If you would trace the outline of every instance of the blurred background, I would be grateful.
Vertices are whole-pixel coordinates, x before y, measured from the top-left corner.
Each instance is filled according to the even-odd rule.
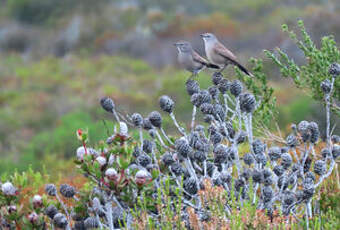
[[[190,40],[197,51],[203,55],[203,43],[198,34],[205,32],[212,32],[246,64],[250,57],[264,58],[263,49],[271,50],[278,46],[292,56],[299,63],[304,62],[303,55],[285,33],[281,33],[281,24],[286,23],[294,30],[298,19],[304,19],[307,30],[318,45],[322,36],[332,34],[338,41],[340,36],[340,1],[334,0],[189,0],[71,0],[0,0],[0,173],[11,172],[16,168],[23,170],[31,165],[35,168],[41,168],[45,165],[49,173],[66,172],[68,167],[72,167],[72,159],[79,144],[76,139],[75,132],[77,128],[89,128],[91,144],[106,137],[106,130],[102,120],[109,120],[110,116],[102,111],[98,102],[102,96],[112,96],[122,113],[138,111],[145,115],[152,109],[158,109],[158,97],[163,94],[171,95],[176,101],[176,110],[181,121],[189,121],[191,110],[188,97],[185,92],[184,83],[190,75],[184,71],[179,69],[176,63],[176,51],[172,44],[181,39]],[[290,124],[305,119],[323,121],[324,113],[321,105],[313,101],[309,96],[298,91],[290,81],[282,79],[277,69],[273,69],[265,58],[265,70],[271,78],[270,83],[275,89],[275,95],[278,99],[279,111],[278,122],[283,131],[287,131]],[[209,85],[211,71],[200,74],[200,84]],[[225,74],[232,79],[233,70],[229,69]],[[112,123],[106,123],[112,131]]]

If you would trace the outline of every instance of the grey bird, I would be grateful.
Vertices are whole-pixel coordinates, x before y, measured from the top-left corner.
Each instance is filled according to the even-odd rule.
[[[205,59],[199,55],[196,51],[194,51],[190,43],[186,41],[180,41],[174,44],[177,48],[178,52],[178,61],[180,65],[188,71],[192,73],[192,76],[196,76],[200,71],[206,68],[212,68],[219,69],[219,66],[210,63]]]
[[[217,65],[221,68],[220,72],[224,70],[229,64],[237,66],[238,68],[246,74],[252,77],[254,76],[242,65],[237,61],[237,57],[228,49],[221,43],[218,40],[214,34],[210,33],[203,33],[205,34],[200,34],[204,41],[206,56],[211,63]]]

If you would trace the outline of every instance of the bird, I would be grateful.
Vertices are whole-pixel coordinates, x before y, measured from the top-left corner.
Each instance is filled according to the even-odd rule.
[[[252,73],[250,72],[242,65],[237,61],[237,57],[219,41],[215,35],[211,33],[203,33],[205,34],[201,34],[201,36],[204,42],[205,49],[206,55],[208,59],[212,64],[217,65],[220,67],[220,72],[222,72],[229,64],[237,66],[240,70],[246,74],[251,77],[253,77]]]
[[[210,68],[219,69],[220,67],[216,65],[210,63],[204,58],[199,55],[192,47],[190,43],[191,42],[183,41],[179,41],[174,44],[176,47],[178,51],[178,61],[181,66],[188,71],[192,73],[192,76],[197,76],[200,71],[206,68]]]

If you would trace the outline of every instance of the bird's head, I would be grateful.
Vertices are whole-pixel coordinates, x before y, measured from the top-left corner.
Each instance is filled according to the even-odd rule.
[[[201,34],[201,36],[205,43],[206,42],[213,42],[217,41],[217,39],[215,35],[211,33],[205,33]]]
[[[192,48],[191,44],[189,42],[185,41],[178,41],[180,42],[177,42],[174,44],[177,48],[179,53],[180,52],[191,52]]]

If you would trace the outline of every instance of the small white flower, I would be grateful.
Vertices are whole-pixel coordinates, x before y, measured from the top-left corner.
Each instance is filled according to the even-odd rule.
[[[128,128],[125,122],[120,122],[120,134],[126,136],[128,136]]]
[[[79,146],[76,152],[77,158],[78,160],[82,160],[85,154],[85,149],[82,145],[80,148]]]
[[[116,170],[113,168],[108,168],[105,172],[105,176],[110,180],[115,180],[117,179],[117,175],[118,175]]]
[[[111,154],[108,161],[108,165],[113,165],[113,164],[115,160],[115,156],[112,154]]]
[[[146,182],[149,177],[149,173],[145,170],[140,170],[136,173],[135,177],[135,181],[137,185],[143,185],[145,182],[146,184]]]
[[[2,192],[6,195],[15,195],[17,190],[13,185],[11,182],[7,182],[3,184],[2,184],[1,188]]]
[[[42,202],[42,197],[39,195],[34,195],[33,200],[32,199],[33,203],[37,202],[38,203]]]
[[[105,158],[101,156],[100,156],[96,158],[96,161],[101,165],[99,166],[104,166],[106,163],[106,158]]]

